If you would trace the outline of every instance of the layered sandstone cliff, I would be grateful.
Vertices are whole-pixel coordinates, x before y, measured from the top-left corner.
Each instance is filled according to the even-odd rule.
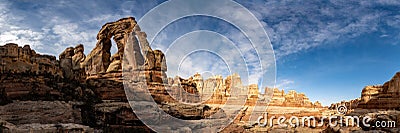
[[[69,85],[63,84],[64,76],[63,72],[60,66],[60,62],[54,56],[44,55],[38,54],[27,45],[20,47],[16,44],[10,43],[0,47],[0,60],[1,64],[0,71],[0,90],[1,94],[0,103],[6,103],[11,100],[55,100],[63,98],[66,99],[71,99],[72,97],[67,94],[62,93],[62,88],[70,88]]]
[[[60,70],[58,66],[59,65],[54,56],[44,55],[38,54],[33,50],[31,49],[29,45],[25,45],[24,47],[20,47],[16,44],[12,43],[9,43],[3,46],[0,46],[0,64],[1,62],[0,72],[5,73],[22,73],[29,72],[33,73],[38,74],[48,73],[54,75],[60,75]]]
[[[371,109],[400,109],[400,72],[399,72],[395,74],[391,80],[383,84],[384,85],[367,86],[362,90],[360,103],[358,104],[358,108]]]
[[[342,101],[338,103],[332,103],[329,108],[330,109],[335,109],[340,106],[346,106],[348,110],[359,109],[400,109],[400,71],[393,76],[391,80],[387,82],[382,85],[376,85],[368,86],[364,87],[361,93],[361,97],[348,101]]]
[[[272,98],[270,103],[268,104],[271,106],[276,106],[295,107],[303,107],[320,108],[322,107],[321,103],[318,101],[317,101],[314,103],[311,102],[307,96],[303,93],[297,93],[297,92],[293,90],[289,90],[286,94],[284,90],[280,90],[277,88],[272,88],[274,89],[268,88],[267,87],[265,92],[273,92]]]

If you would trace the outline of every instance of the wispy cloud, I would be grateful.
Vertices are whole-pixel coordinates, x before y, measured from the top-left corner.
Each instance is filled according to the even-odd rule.
[[[241,2],[256,14],[258,18],[266,23],[266,28],[274,46],[276,53],[279,58],[288,55],[304,51],[325,45],[334,43],[339,44],[353,38],[373,32],[381,32],[385,30],[385,25],[399,29],[399,24],[400,19],[396,18],[400,6],[398,1],[385,0],[375,1],[355,1],[351,0],[347,1],[340,1],[332,0],[330,1],[245,1]]]
[[[274,87],[281,89],[290,89],[291,85],[293,85],[295,82],[293,80],[285,79],[280,79],[282,80],[278,80],[276,86]]]
[[[28,28],[21,27],[15,23],[22,20],[22,18],[10,11],[10,3],[9,3],[5,1],[5,2],[0,3],[0,44],[11,43],[17,43],[21,45],[24,45],[29,44],[34,48],[38,48],[38,49],[42,48],[43,45],[41,41],[44,37],[44,33],[34,31]]]
[[[6,43],[16,43],[20,45],[24,45],[28,44],[39,53],[46,53],[54,55],[58,55],[60,53],[67,47],[74,46],[78,44],[85,44],[85,53],[89,53],[96,43],[96,34],[104,23],[117,20],[125,16],[133,16],[129,13],[125,14],[120,10],[114,10],[112,5],[103,4],[90,1],[81,2],[79,3],[71,1],[53,1],[36,3],[38,1],[5,1],[0,4],[0,44],[2,45]]]
[[[387,37],[400,38],[400,33],[386,33],[388,28],[382,26],[388,26],[396,29],[400,29],[400,15],[398,11],[400,7],[399,1],[388,0],[366,1],[354,1],[356,0],[342,1],[331,0],[329,1],[238,1],[253,12],[262,22],[274,46],[276,53],[279,58],[288,55],[304,51],[327,44],[337,43],[360,36],[367,33],[376,32],[383,32]],[[51,37],[45,37],[48,35],[47,30],[51,29],[57,22],[60,26],[65,23],[77,25],[77,30],[68,32],[79,35],[89,30],[88,35],[91,30],[97,31],[104,22],[113,21],[121,17],[130,16],[141,17],[148,11],[163,1],[153,0],[145,2],[134,1],[118,2],[104,2],[100,3],[91,1],[80,2],[68,1],[37,2],[15,1],[3,1],[0,5],[0,33],[2,36],[1,43],[15,42],[23,44],[27,43],[40,50],[44,45],[61,44],[59,45],[73,45],[80,42],[85,43],[92,47],[93,38],[87,39],[70,40],[69,44],[65,42],[58,42]],[[46,51],[55,54],[60,51]],[[231,10],[220,10],[228,13]],[[24,7],[18,7],[21,3]],[[239,15],[238,18],[244,18]],[[52,25],[46,23],[54,23]],[[65,34],[60,34],[60,37]]]
[[[195,3],[183,3],[177,2],[177,5],[170,5],[173,7],[163,7],[162,12],[156,12],[152,13],[153,19],[146,21],[146,23],[140,23],[141,27],[151,33],[155,33],[158,31],[153,31],[145,28],[156,29],[161,29],[164,24],[182,16],[189,15],[205,14],[209,15],[213,15],[216,17],[197,16],[193,16],[186,18],[181,18],[177,23],[173,23],[162,32],[161,33],[163,39],[156,38],[154,45],[167,45],[165,46],[155,46],[161,48],[168,48],[168,46],[172,41],[185,33],[197,30],[208,30],[220,33],[234,43],[231,47],[223,42],[212,43],[213,39],[210,37],[195,38],[189,39],[181,44],[186,44],[190,45],[190,48],[182,46],[183,51],[178,51],[184,53],[184,50],[191,49],[201,46],[205,46],[212,49],[217,53],[222,53],[220,58],[224,59],[229,65],[229,67],[236,67],[230,64],[240,64],[244,66],[241,69],[231,70],[232,73],[236,72],[240,74],[245,83],[254,84],[258,84],[263,83],[262,87],[266,86],[266,84],[263,80],[270,82],[274,82],[275,75],[272,75],[271,80],[264,78],[266,72],[274,74],[274,69],[269,69],[272,71],[266,71],[266,68],[275,67],[272,48],[262,29],[263,23],[260,23],[244,10],[240,6],[229,3],[218,2],[199,8],[198,4],[204,4],[208,2],[198,3],[193,1],[190,1]],[[216,73],[227,77],[221,70]],[[204,65],[203,67],[207,69],[210,66]],[[204,44],[197,44],[197,42],[201,42]],[[150,40],[153,36],[150,33]],[[209,64],[213,66],[215,67],[215,64]],[[233,9],[236,13],[232,13]],[[172,72],[167,72],[173,75]],[[230,61],[234,63],[229,64]],[[197,66],[193,66],[192,69]],[[264,70],[261,69],[262,66]]]

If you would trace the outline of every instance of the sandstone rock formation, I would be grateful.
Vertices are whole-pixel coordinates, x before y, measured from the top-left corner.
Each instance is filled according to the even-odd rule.
[[[272,88],[273,96],[271,100],[270,105],[274,106],[272,105],[276,105],[275,106],[283,105],[283,104],[285,101],[285,94],[284,90],[281,90],[281,91],[277,88],[273,88],[273,90]],[[267,91],[272,89],[266,88],[266,92],[269,92]]]
[[[86,77],[85,72],[84,66],[82,64],[86,58],[86,57],[84,53],[84,48],[83,44],[78,44],[74,49],[74,55],[72,57],[72,69],[74,73],[75,77],[78,77],[75,79],[81,79]]]
[[[197,90],[202,90],[203,93],[201,94],[210,95],[211,95],[211,97],[207,102],[207,103],[216,104],[223,104],[226,99],[226,88],[224,84],[224,80],[221,75],[216,75],[218,76],[211,77],[203,81],[203,88]]]
[[[241,79],[239,75],[235,73],[226,77],[225,79],[220,75],[213,76],[208,78],[209,79],[204,79],[201,74],[197,73],[195,75],[189,78],[196,86],[196,88],[202,100],[200,101],[205,101],[205,103],[214,104],[220,104],[225,103],[228,97],[231,97],[232,93],[232,90],[235,90],[235,92],[240,94],[247,95],[247,93],[249,93],[249,98],[253,95],[258,95],[258,86],[254,85],[252,85],[248,87],[242,85],[242,83]],[[251,92],[246,92],[249,88],[253,90]]]
[[[25,45],[24,47],[20,47],[16,44],[10,43],[7,44],[3,46],[0,46],[0,64],[1,62],[0,72],[5,73],[9,72],[10,73],[18,73],[29,72],[38,74],[39,73],[47,73],[61,76],[60,70],[58,66],[58,62],[56,61],[56,57],[47,55],[42,55],[38,54],[33,50],[31,49],[29,45]]]
[[[271,106],[276,106],[295,107],[303,107],[320,108],[322,107],[321,103],[318,101],[317,101],[314,103],[311,102],[307,96],[303,93],[297,93],[296,91],[292,90],[291,90],[287,93],[284,92],[284,90],[280,90],[276,88],[270,89],[272,88],[266,88],[265,92],[269,92],[269,91],[273,92],[273,95],[270,103],[268,104]]]
[[[75,48],[73,47],[69,47],[64,50],[59,56],[60,62],[60,67],[63,73],[63,77],[70,80],[76,80],[81,81],[86,78],[84,66],[83,68],[82,63],[84,61],[86,57],[84,53],[84,48],[82,44],[78,44]]]
[[[362,90],[360,103],[358,104],[358,108],[371,109],[400,109],[400,72],[399,72],[395,74],[391,80],[387,82],[382,85],[371,86],[367,86]]]
[[[2,98],[0,103],[6,103],[5,101],[20,99],[23,100],[23,99],[52,100],[57,99],[63,97],[58,89],[56,89],[57,85],[53,84],[60,80],[61,80],[62,74],[61,68],[59,67],[59,63],[54,56],[44,55],[38,54],[27,45],[20,47],[16,44],[10,43],[0,47],[0,60],[1,64],[0,69],[0,90],[2,93]]]
[[[201,75],[197,73],[193,76],[189,78],[195,83],[198,91],[203,98],[208,98],[206,103],[213,104],[221,104],[225,102],[229,96],[231,98],[231,90],[238,90],[239,93],[247,95],[247,99],[251,101],[251,100],[255,100],[261,97],[265,97],[270,94],[262,94],[259,92],[259,88],[257,84],[252,84],[248,86],[243,86],[240,76],[236,73],[228,76],[224,79],[219,75],[210,77],[207,79],[203,79]],[[283,89],[282,91],[276,88],[272,89],[268,88],[264,88],[266,93],[271,92],[273,93],[269,105],[272,106],[298,107],[313,107],[320,108],[322,107],[321,103],[317,101],[313,104],[306,95],[303,93],[298,93],[294,90],[290,90],[286,95]]]
[[[70,48],[66,48],[59,56],[60,62],[60,66],[62,70],[63,74],[64,77],[68,79],[73,79],[74,77],[73,68],[72,64],[73,66],[72,58],[74,55],[74,48],[72,47],[68,47]]]
[[[169,78],[169,82],[167,86],[167,89],[168,93],[172,95],[176,100],[181,102],[196,103],[200,101],[199,93],[196,87],[196,84],[191,80],[193,80],[192,78],[186,79],[181,78],[178,76],[174,77],[176,78]]]
[[[93,127],[100,127],[107,131],[133,131],[137,130],[152,131],[139,121],[122,120],[110,121],[110,119],[115,119],[117,115],[135,116],[130,108],[126,108],[112,103],[106,103],[108,107],[95,106],[105,101],[126,102],[126,97],[122,82],[121,73],[103,73],[99,70],[97,74],[104,74],[96,78],[90,78],[91,75],[86,75],[85,70],[90,70],[87,72],[95,71],[95,66],[104,70],[108,69],[106,57],[111,46],[111,41],[109,40],[113,35],[119,48],[120,52],[113,56],[111,66],[116,61],[120,61],[124,44],[128,36],[135,39],[137,38],[126,34],[132,31],[134,24],[131,28],[134,18],[126,18],[121,20],[122,23],[106,24],[100,32],[98,37],[99,41],[97,47],[92,51],[87,60],[84,54],[84,47],[81,43],[74,48],[70,47],[60,54],[58,62],[54,56],[40,55],[30,49],[28,45],[19,48],[17,44],[7,44],[4,46],[0,46],[0,62],[2,62],[0,70],[0,90],[1,94],[0,103],[6,108],[1,110],[0,109],[1,119],[14,124],[17,129],[7,130],[10,131],[17,131],[21,128],[25,129],[21,120],[12,120],[20,118],[8,114],[13,110],[22,117],[33,114],[37,115],[31,118],[25,121],[40,122],[40,125],[28,128],[28,130],[38,127],[47,128],[38,132],[52,131],[53,124],[59,124],[64,131],[72,131],[67,128],[62,128],[62,125],[68,126],[68,123],[81,123]],[[71,119],[68,115],[76,111],[51,105],[61,101],[73,101],[78,103],[71,107],[77,110],[76,119]],[[16,106],[19,102],[14,100],[31,101],[44,100],[52,102],[39,102],[25,106]],[[161,81],[157,78],[164,76],[154,71],[149,71],[150,82],[153,80]],[[22,109],[29,106],[41,110],[46,110],[51,111],[44,114],[30,110]],[[60,117],[68,121],[50,120],[58,118],[59,112],[66,115]],[[164,58],[162,54],[155,52],[160,62]],[[106,112],[101,109],[116,108],[116,111]],[[57,116],[53,118],[43,117],[47,114]],[[53,107],[56,111],[60,109],[63,111],[53,112]],[[118,64],[116,66],[120,69],[122,65]],[[99,62],[92,61],[97,59]],[[138,48],[139,54],[141,49]],[[153,59],[154,62],[158,59]]]
[[[371,119],[367,123],[373,126],[366,126],[361,123],[360,127],[356,128],[335,126],[337,127],[329,127],[323,131],[328,132],[335,132],[340,131],[344,132],[351,131],[357,131],[384,132],[398,132],[400,131],[398,127],[400,122],[400,117],[399,113],[400,105],[400,72],[397,72],[390,81],[387,82],[382,85],[378,85],[368,86],[364,87],[361,93],[361,97],[353,100],[347,101],[343,101],[339,103],[333,103],[328,109],[336,110],[338,106],[346,106],[348,111],[346,115],[352,116],[356,116],[362,118],[367,116]],[[375,126],[377,121],[393,122],[392,123],[396,127],[387,128],[389,127],[384,128]]]
[[[201,97],[201,99],[204,103],[214,107],[220,107],[227,102],[230,97],[231,99],[229,105],[241,106],[242,108],[239,114],[234,121],[234,124],[229,127],[235,127],[234,125],[240,124],[242,126],[250,123],[250,116],[255,113],[260,114],[266,111],[258,112],[254,112],[255,104],[260,104],[258,100],[272,97],[269,104],[263,103],[267,106],[274,106],[278,107],[280,112],[276,114],[279,118],[280,113],[284,112],[290,117],[288,114],[293,113],[292,115],[302,116],[311,115],[319,116],[322,113],[317,111],[323,108],[321,103],[317,101],[313,103],[306,97],[304,93],[298,93],[294,91],[289,91],[288,95],[282,90],[281,92],[278,88],[272,89],[266,88],[265,94],[260,93],[258,85],[253,84],[246,86],[242,85],[241,77],[237,74],[233,74],[224,79],[220,75],[212,76],[206,79],[202,78],[201,74],[197,73],[188,79],[191,80],[195,83],[197,89]],[[244,103],[239,100],[235,102],[235,99],[242,99],[235,96],[232,92],[234,90],[239,93],[244,95]],[[301,108],[306,109],[298,112],[290,112],[298,109],[295,108]],[[311,113],[305,110],[310,110],[314,111]],[[242,95],[235,95],[240,97]],[[228,132],[232,130],[227,129]]]
[[[362,90],[361,97],[362,102],[365,103],[370,102],[368,101],[372,99],[376,99],[378,98],[378,94],[379,94],[382,89],[383,91],[383,86],[377,85],[373,85],[375,86],[367,86]]]
[[[237,89],[241,89],[239,88],[243,87],[241,79],[239,75],[240,74],[235,73],[234,74],[227,76],[225,80],[225,96],[231,96],[231,91],[235,89],[235,90]]]
[[[349,113],[352,110],[357,108],[360,101],[360,98],[356,98],[358,99],[354,99],[349,101],[342,101],[338,103],[333,103],[327,108],[334,110],[335,110],[340,106],[345,106],[348,110]]]
[[[342,101],[338,103],[332,103],[329,108],[333,110],[342,105],[346,106],[348,110],[361,109],[400,109],[400,72],[397,72],[391,80],[387,82],[382,85],[376,85],[368,86],[364,87],[361,93],[361,97],[353,100],[347,101]]]
[[[257,84],[252,84],[248,86],[248,92],[249,90],[248,97],[249,98],[258,98],[260,93],[259,94],[259,89]]]
[[[132,17],[128,18],[124,18],[114,22],[107,23],[103,25],[101,29],[97,35],[97,43],[94,49],[90,53],[87,57],[84,62],[85,70],[88,75],[96,75],[100,73],[104,73],[107,72],[108,66],[114,62],[117,62],[123,59],[123,52],[125,47],[125,43],[128,38],[128,34],[132,33],[133,29],[136,25],[136,20]],[[111,53],[110,51],[112,46],[111,37],[116,42],[118,49],[117,54],[113,55],[111,60]],[[113,62],[110,61],[113,60]]]

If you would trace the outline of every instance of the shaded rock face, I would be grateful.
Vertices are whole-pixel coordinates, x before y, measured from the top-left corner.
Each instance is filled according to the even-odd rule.
[[[86,59],[86,55],[84,53],[84,46],[82,44],[78,44],[74,49],[74,55],[72,57],[72,69],[76,78],[77,79],[81,79],[86,77],[83,65],[84,60]]]
[[[0,123],[3,127],[0,128],[0,132],[94,132],[93,128],[83,125],[81,111],[79,108],[77,108],[75,103],[60,101],[14,101],[14,102],[0,107]]]
[[[17,125],[21,124],[38,123],[45,123],[43,124],[50,123],[73,123],[82,124],[80,112],[78,108],[74,108],[72,104],[64,102],[58,101],[17,101],[10,104],[4,106],[0,106],[0,119]]]
[[[166,100],[169,102],[175,102],[180,101],[178,102],[196,103],[200,102],[200,98],[199,93],[196,87],[196,85],[193,81],[193,78],[185,79],[182,78],[178,76],[174,77],[176,78],[169,78],[168,80],[168,84],[165,85],[167,91],[165,95],[169,95],[170,93],[175,100],[171,101],[172,100]],[[160,103],[165,103],[165,101],[160,101]],[[157,92],[152,93],[155,94],[157,94]]]
[[[75,47],[69,47],[64,50],[59,56],[60,63],[60,67],[62,71],[64,79],[73,80],[81,81],[86,78],[86,76],[83,65],[82,64],[86,57],[84,53],[84,46],[81,44],[79,44]]]
[[[391,80],[387,82],[382,85],[371,86],[367,86],[362,90],[360,103],[359,103],[358,107],[360,108],[369,109],[400,109],[400,72],[397,72]]]
[[[0,47],[0,88],[2,98],[0,99],[0,103],[6,103],[16,99],[25,100],[33,99],[38,100],[56,100],[63,96],[57,88],[61,88],[64,86],[61,84],[55,84],[62,80],[63,73],[60,67],[59,68],[59,63],[54,56],[36,54],[36,52],[27,45],[20,47],[16,44],[10,43]]]
[[[74,48],[70,47],[68,48],[62,53],[61,53],[59,57],[60,61],[60,66],[63,72],[63,75],[65,78],[72,79],[74,75],[73,76],[72,63],[72,57],[74,54]]]
[[[9,133],[7,132],[18,133],[26,133],[24,132],[36,133],[49,132],[47,133],[54,132],[95,132],[95,130],[94,129],[84,125],[72,123],[54,124],[43,124],[35,123],[31,124],[15,125],[7,123],[8,124],[4,127],[3,132]]]
[[[85,78],[83,73],[81,67],[74,67],[74,61],[79,60],[82,56],[84,59],[83,49],[83,45],[78,45],[76,48],[70,47],[60,54],[59,61],[53,56],[36,54],[36,52],[27,45],[19,48],[17,44],[7,44],[3,46],[0,46],[0,56],[1,54],[0,62],[2,62],[1,66],[0,85],[1,96],[2,96],[0,103],[4,103],[4,101],[17,100],[81,100],[85,99],[86,94],[82,93],[87,89],[84,84],[80,84],[81,80]]]
[[[84,78],[85,78],[83,66],[82,68],[81,64],[85,58],[85,56],[83,53],[84,48],[82,44],[80,44],[75,47],[76,48],[70,47],[65,49],[59,56],[60,64],[60,68],[61,68],[63,73],[63,77],[70,80],[80,80]]]
[[[2,73],[0,77],[1,77],[1,81],[0,88],[3,92],[3,96],[7,99],[12,100],[56,100],[62,97],[60,90],[54,88],[57,87],[63,87],[63,85],[58,86],[57,84],[52,84],[60,81],[60,77],[56,77],[52,75],[31,75],[31,73],[17,73],[19,74],[11,73]]]
[[[133,112],[128,102],[105,102],[94,105],[94,109],[92,113],[96,114],[95,117],[96,123],[100,126],[101,126],[104,132],[151,132],[152,130],[148,128],[137,117]]]
[[[16,44],[10,43],[7,44],[3,46],[0,46],[0,72],[5,73],[7,72],[12,73],[19,73],[28,72],[36,74],[40,74],[47,73],[54,75],[61,75],[61,72],[58,66],[58,62],[54,56],[44,55],[37,54],[34,50],[31,49],[29,45],[25,45],[24,47],[20,47]]]

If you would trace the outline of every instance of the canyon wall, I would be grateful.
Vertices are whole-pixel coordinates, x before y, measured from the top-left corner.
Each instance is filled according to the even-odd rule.
[[[397,72],[392,78],[392,79],[382,85],[368,86],[365,87],[362,91],[361,95],[361,99],[358,105],[358,108],[371,109],[400,109],[400,72]]]
[[[336,109],[337,107],[342,105],[347,107],[347,109],[396,109],[400,109],[400,72],[397,72],[392,78],[392,79],[382,85],[377,85],[367,86],[363,88],[361,93],[361,97],[348,101],[343,101],[336,103],[332,103],[329,108],[330,109]]]
[[[198,73],[188,79],[192,80],[195,84],[198,91],[203,98],[211,97],[205,102],[211,104],[221,104],[225,102],[229,96],[231,98],[231,90],[238,90],[239,93],[246,95],[248,100],[255,100],[261,97],[269,96],[271,94],[264,94],[260,93],[258,85],[254,84],[251,84],[247,86],[243,85],[241,79],[239,75],[235,73],[226,77],[225,79],[220,75],[213,76],[206,79],[203,79],[201,75]],[[298,93],[292,89],[286,94],[283,89],[281,92],[278,88],[273,88],[273,89],[266,87],[264,92],[273,92],[271,100],[269,103],[269,106],[274,106],[297,107],[318,107],[318,108],[322,107],[321,103],[317,101],[314,103],[311,102],[307,96],[303,93]]]
[[[0,72],[5,73],[9,72],[12,73],[18,73],[31,72],[36,74],[40,74],[47,73],[54,75],[60,75],[60,70],[58,66],[59,64],[55,56],[44,55],[38,54],[27,45],[20,47],[16,44],[12,43],[9,43],[3,46],[0,46],[0,64],[1,62]]]
[[[277,106],[296,107],[310,107],[321,108],[322,106],[320,102],[318,101],[317,101],[314,103],[311,102],[307,96],[303,93],[298,93],[294,90],[289,90],[286,94],[284,90],[280,90],[277,88],[266,88],[265,92],[273,92],[273,95],[270,103],[268,104],[271,106]]]

